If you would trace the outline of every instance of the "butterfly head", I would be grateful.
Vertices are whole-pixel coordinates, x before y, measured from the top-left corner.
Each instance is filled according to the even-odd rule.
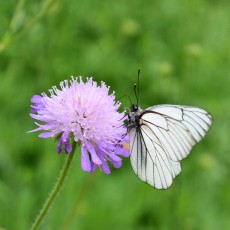
[[[130,110],[130,112],[135,113],[139,110],[139,106],[136,104],[132,104]]]

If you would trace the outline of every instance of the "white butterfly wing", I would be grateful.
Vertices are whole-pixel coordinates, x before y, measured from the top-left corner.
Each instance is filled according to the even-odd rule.
[[[194,145],[204,137],[212,123],[212,117],[208,112],[200,108],[175,105],[158,105],[149,108],[143,111],[140,116],[140,125],[137,129],[133,128],[130,132],[130,138],[131,164],[136,175],[143,181],[159,189],[165,189],[171,186],[173,180],[181,171],[180,161],[188,155]]]
[[[159,189],[165,189],[169,187],[172,183],[174,177],[180,173],[181,169],[180,162],[175,162],[170,160],[162,147],[159,143],[152,140],[152,131],[146,126],[141,126],[140,131],[136,132],[134,128],[130,132],[131,153],[131,164],[136,175],[143,181]]]

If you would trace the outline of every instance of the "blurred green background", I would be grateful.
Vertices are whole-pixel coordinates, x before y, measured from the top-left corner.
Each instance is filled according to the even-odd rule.
[[[41,229],[63,229],[63,225],[68,218],[80,194],[84,194],[75,215],[65,229],[158,229],[180,229],[191,230],[230,229],[230,113],[230,3],[226,0],[161,0],[145,1],[137,0],[127,1],[86,0],[82,1],[72,0],[45,0],[41,1],[31,0],[9,0],[0,2],[0,136],[0,229],[11,230],[23,230],[29,228],[55,182],[65,159],[65,154],[58,155],[55,151],[56,143],[50,139],[39,139],[36,133],[31,134],[25,133],[35,127],[32,120],[29,116],[31,96],[45,91],[72,75],[93,76],[96,81],[104,81],[116,92],[117,98],[127,93],[134,99],[133,84],[137,78],[137,69],[141,67],[141,92],[140,103],[142,108],[161,103],[182,104],[199,106],[210,111],[214,118],[214,125],[204,140],[194,148],[191,155],[183,161],[183,173],[174,180],[173,187],[163,191],[154,189],[138,180],[132,171],[129,159],[125,159],[123,167],[109,175],[97,172],[87,188],[83,188],[90,175],[80,169],[80,152],[76,154],[71,170],[63,188]],[[121,98],[123,108],[131,106],[127,98]]]

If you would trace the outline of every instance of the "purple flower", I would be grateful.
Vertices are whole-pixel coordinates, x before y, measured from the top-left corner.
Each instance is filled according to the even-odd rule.
[[[59,142],[56,149],[59,154],[63,148],[68,154],[73,150],[70,141],[72,139],[76,142],[81,142],[81,165],[83,170],[91,172],[99,167],[107,174],[111,173],[108,163],[109,160],[114,168],[119,168],[122,164],[122,160],[120,156],[128,157],[130,153],[128,149],[123,147],[123,143],[128,142],[128,138],[126,135],[126,128],[124,125],[125,116],[124,112],[119,113],[120,102],[115,102],[115,97],[114,92],[109,95],[109,89],[103,81],[99,87],[91,78],[87,78],[87,82],[83,82],[81,77],[74,79],[73,76],[70,82],[66,80],[60,83],[61,89],[58,89],[55,85],[50,91],[50,96],[42,92],[42,96],[34,95],[31,100],[32,103],[30,116],[39,122],[34,123],[39,127],[33,131],[44,131],[38,136],[42,138],[59,137]]]

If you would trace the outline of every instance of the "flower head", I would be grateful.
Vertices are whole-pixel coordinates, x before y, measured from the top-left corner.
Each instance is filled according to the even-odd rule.
[[[73,79],[70,82],[66,80],[60,83],[61,90],[54,86],[50,91],[50,96],[43,92],[41,96],[35,94],[30,101],[33,103],[30,116],[42,123],[34,122],[39,127],[32,131],[45,131],[38,135],[42,138],[59,137],[59,142],[56,149],[59,154],[63,147],[67,154],[73,150],[70,141],[72,139],[76,142],[81,141],[81,165],[83,170],[91,172],[95,170],[99,166],[106,174],[110,173],[110,169],[108,165],[109,160],[115,169],[120,167],[122,163],[120,156],[129,156],[129,151],[121,146],[125,140],[126,130],[124,126],[125,114],[117,112],[120,106],[120,102],[115,102],[115,97],[114,93],[109,95],[109,89],[103,81],[99,87],[91,78],[87,78],[87,82],[83,82],[81,77]]]

